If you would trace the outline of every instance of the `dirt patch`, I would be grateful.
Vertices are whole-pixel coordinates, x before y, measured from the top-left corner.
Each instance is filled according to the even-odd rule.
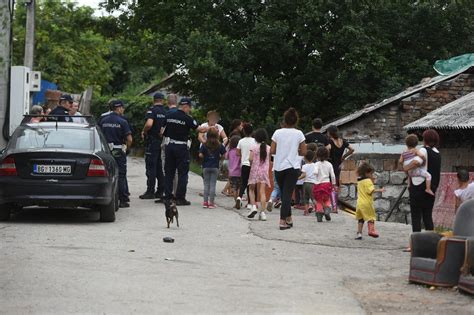
[[[474,298],[470,296],[460,293],[456,288],[440,288],[432,289],[428,286],[411,284],[403,277],[385,277],[383,278],[374,278],[371,280],[363,280],[359,278],[346,278],[344,284],[354,295],[359,301],[368,314],[380,314],[384,313],[399,314],[425,314],[429,313],[448,314],[474,314]]]

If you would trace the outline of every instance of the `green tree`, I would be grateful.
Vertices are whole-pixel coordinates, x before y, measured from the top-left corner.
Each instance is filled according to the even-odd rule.
[[[180,91],[194,95],[204,107],[218,109],[226,119],[240,117],[264,124],[277,124],[280,115],[290,105],[298,108],[306,125],[315,115],[327,120],[383,98],[434,73],[431,67],[435,60],[447,58],[471,51],[474,46],[474,25],[471,18],[474,14],[474,1],[388,1],[238,0],[172,0],[164,1],[144,0],[140,1],[110,0],[103,2],[107,9],[124,11],[118,20],[118,31],[133,39],[134,60],[140,63],[160,67],[169,73],[178,69],[176,88]]]
[[[35,51],[35,70],[42,71],[43,78],[57,83],[62,90],[73,92],[79,92],[92,85],[94,90],[100,92],[103,87],[107,85],[112,76],[111,64],[108,60],[110,53],[110,42],[97,32],[97,18],[93,17],[94,10],[88,7],[78,7],[75,3],[50,0],[37,1],[36,16]],[[14,26],[13,62],[17,65],[23,64],[26,13],[23,5],[20,1],[16,7]]]

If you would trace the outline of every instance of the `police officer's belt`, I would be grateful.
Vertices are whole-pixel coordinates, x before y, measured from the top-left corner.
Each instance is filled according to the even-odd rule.
[[[170,139],[169,143],[174,144],[187,145],[187,142],[185,141],[180,141],[172,139]]]
[[[122,149],[122,145],[110,145],[109,143],[110,148],[115,150],[116,149],[120,149],[121,150]]]

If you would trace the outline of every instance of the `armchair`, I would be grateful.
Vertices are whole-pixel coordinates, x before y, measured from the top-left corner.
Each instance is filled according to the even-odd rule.
[[[467,292],[474,295],[474,238],[467,238],[465,246],[465,259],[464,264],[461,270],[461,274],[458,286],[460,290]]]
[[[411,254],[409,280],[410,282],[414,282],[438,286],[454,286],[458,284],[460,274],[460,270],[465,257],[465,248],[466,238],[474,236],[474,200],[470,200],[462,204],[459,208],[455,220],[453,233],[454,237],[444,237],[434,232],[419,232],[411,234],[411,246],[412,250]]]

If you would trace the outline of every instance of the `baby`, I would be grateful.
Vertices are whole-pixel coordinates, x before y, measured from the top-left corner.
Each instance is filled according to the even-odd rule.
[[[416,148],[418,144],[418,137],[413,134],[406,136],[405,142],[408,149],[402,153],[400,157],[400,163],[404,166],[409,165],[412,161],[416,161],[420,163],[420,166],[408,171],[408,177],[424,177],[426,181],[426,193],[433,195],[435,194],[431,189],[431,181],[432,177],[430,173],[423,168],[421,166],[426,163],[426,157]]]

